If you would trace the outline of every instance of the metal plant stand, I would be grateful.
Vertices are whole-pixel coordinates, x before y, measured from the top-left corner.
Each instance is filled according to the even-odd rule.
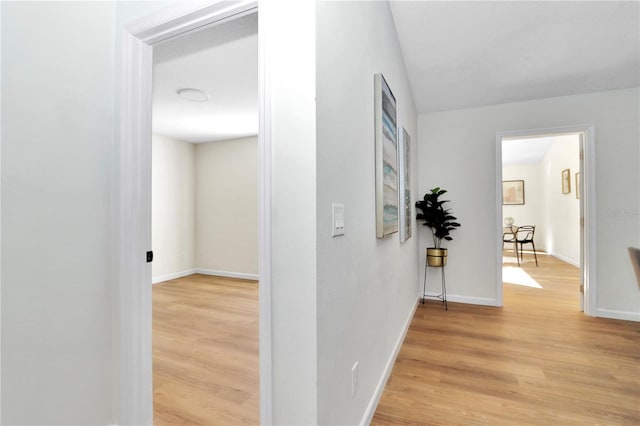
[[[431,266],[433,267],[441,269],[442,291],[440,295],[435,296],[427,295],[426,292],[426,280],[427,276],[428,260],[425,263],[425,268],[423,288],[423,294],[422,303],[425,304],[425,299],[429,298],[441,300],[445,306],[445,310],[448,310],[446,290],[445,269],[445,265],[439,266]]]

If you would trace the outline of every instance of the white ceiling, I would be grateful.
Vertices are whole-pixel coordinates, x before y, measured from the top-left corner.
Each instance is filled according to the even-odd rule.
[[[640,2],[586,1],[391,1],[391,7],[414,99],[418,113],[448,110],[638,86],[640,82]],[[157,133],[196,143],[254,135],[258,132],[258,78],[257,13],[246,17],[170,40],[154,48],[154,99],[153,130]],[[197,88],[211,94],[211,101],[202,103],[187,102],[175,95],[179,88]]]
[[[153,128],[153,132],[159,134],[194,143],[208,142],[256,135],[258,131],[258,66],[257,13],[248,16],[172,39],[154,47]],[[182,88],[193,88],[202,90],[210,95],[211,99],[205,102],[190,102],[179,97],[176,92]]]
[[[417,110],[421,113],[464,108],[639,86],[640,75],[640,19],[639,2],[587,1],[391,1],[391,7]]]
[[[521,139],[508,139],[502,141],[502,164],[506,165],[519,164],[536,164],[540,162],[557,137],[552,136],[550,137],[544,137]]]

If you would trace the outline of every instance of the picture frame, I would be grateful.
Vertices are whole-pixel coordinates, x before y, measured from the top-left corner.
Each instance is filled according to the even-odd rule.
[[[375,187],[376,193],[376,238],[383,238],[398,232],[399,200],[398,182],[396,101],[392,92],[382,74],[378,73],[374,75],[375,125],[375,173],[376,183]]]
[[[399,182],[399,202],[401,211],[399,217],[399,235],[401,244],[412,237],[412,220],[413,216],[412,209],[413,204],[411,199],[410,176],[410,157],[411,139],[405,128],[401,128],[398,133],[399,137],[398,144],[398,160]]]
[[[575,173],[575,189],[576,199],[580,199],[581,196],[580,191],[580,178],[581,180],[580,172],[576,172],[578,173]]]
[[[525,205],[525,197],[524,180],[510,180],[508,181],[502,181],[502,205]]]
[[[561,172],[562,185],[562,194],[567,194],[571,192],[571,190],[570,169],[566,169]]]

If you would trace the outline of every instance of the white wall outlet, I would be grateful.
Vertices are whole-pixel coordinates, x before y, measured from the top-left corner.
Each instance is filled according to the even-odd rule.
[[[352,368],[351,380],[352,382],[352,397],[354,397],[358,389],[359,383],[359,363],[355,362]]]
[[[344,235],[344,204],[332,203],[332,236],[334,237]]]

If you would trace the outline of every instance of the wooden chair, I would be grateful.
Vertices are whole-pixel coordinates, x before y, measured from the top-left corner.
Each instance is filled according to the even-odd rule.
[[[518,265],[520,265],[520,258],[523,258],[523,248],[524,244],[531,244],[533,248],[534,255],[536,263],[536,266],[538,266],[538,262],[537,257],[534,240],[535,230],[535,226],[531,225],[519,226],[516,233],[516,244],[519,248]]]

